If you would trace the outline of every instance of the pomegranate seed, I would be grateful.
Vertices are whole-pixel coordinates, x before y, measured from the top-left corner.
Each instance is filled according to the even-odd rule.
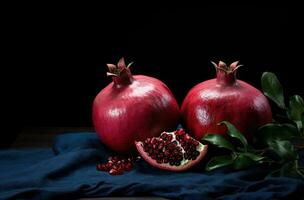
[[[97,170],[102,171],[108,171],[109,170],[106,166],[105,164],[98,164],[97,166]]]
[[[106,162],[106,167],[108,168],[112,168],[113,164],[110,160],[107,164]]]
[[[150,144],[155,144],[156,140],[156,138],[152,138],[150,142]]]
[[[132,168],[132,163],[131,165],[130,163],[126,165],[125,168],[126,171],[130,171]]]
[[[114,175],[119,175],[123,174],[122,171],[119,171],[115,169],[111,169],[109,172],[109,174]]]
[[[185,140],[187,141],[191,141],[191,137],[190,136],[186,134],[184,137]]]
[[[193,141],[193,145],[198,146],[199,144],[199,142],[195,140]]]
[[[145,141],[146,144],[149,144],[151,140],[150,138],[147,138]]]
[[[174,133],[179,136],[180,135],[184,135],[185,133],[185,131],[183,129],[179,129]]]
[[[159,159],[155,161],[160,164],[161,162],[162,164],[162,160]]]
[[[99,164],[95,168],[99,171],[107,171],[112,175],[118,175],[123,174],[124,171],[128,171],[132,169],[135,158],[134,157],[130,157],[126,158],[116,156],[112,157],[110,156],[108,159],[107,163]]]
[[[167,139],[171,141],[173,137],[172,135],[167,135]]]

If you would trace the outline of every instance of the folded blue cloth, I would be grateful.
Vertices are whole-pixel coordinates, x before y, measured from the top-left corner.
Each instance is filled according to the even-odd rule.
[[[97,171],[95,167],[98,162],[105,162],[108,156],[113,153],[100,143],[95,133],[76,133],[60,135],[56,139],[52,149],[4,150],[0,151],[0,199],[74,199],[85,197],[128,196],[159,196],[171,199],[187,199],[191,200],[202,199],[256,199],[260,200],[269,199],[286,199],[284,198],[296,199],[303,198],[304,190],[304,181],[299,179],[287,178],[272,178],[264,179],[265,175],[270,171],[262,167],[256,167],[242,171],[230,171],[228,168],[206,173],[202,168],[195,169],[191,171],[180,173],[176,173],[155,169],[151,167],[143,161],[137,163],[134,170],[119,176],[112,176],[105,172]]]

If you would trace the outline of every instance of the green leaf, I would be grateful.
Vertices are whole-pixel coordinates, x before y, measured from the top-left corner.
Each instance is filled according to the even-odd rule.
[[[207,163],[206,167],[206,171],[210,171],[218,168],[230,165],[233,163],[233,159],[232,156],[228,155],[224,155],[222,156],[218,156],[214,157]]]
[[[251,166],[257,163],[257,162],[252,159],[251,158],[251,157],[246,154],[242,153],[239,153],[235,159],[234,158],[233,167],[234,169],[239,170],[247,168],[250,166]]]
[[[228,133],[231,137],[236,138],[241,141],[244,146],[245,151],[247,151],[248,143],[246,139],[234,126],[235,125],[233,125],[227,121],[223,121],[218,124],[225,124],[228,130]]]
[[[251,159],[256,162],[261,163],[265,157],[261,156],[262,155],[247,152],[245,153],[243,153],[243,154]]]
[[[231,151],[235,151],[235,150],[232,144],[228,141],[221,135],[215,134],[207,134],[206,136],[201,139],[204,140],[216,146],[221,148],[225,148],[231,150]]]
[[[289,162],[284,164],[283,165],[280,170],[280,176],[285,176],[291,172],[289,171],[294,171],[295,168],[293,162]]]
[[[265,178],[265,179],[273,177],[279,177],[280,175],[280,169],[278,169],[271,171]]]
[[[301,172],[300,171],[300,175],[298,170],[298,168],[297,170],[296,163],[298,161],[293,161],[295,162],[290,162],[284,163],[280,170],[280,176],[296,177],[300,176]]]
[[[290,141],[284,140],[276,140],[269,143],[271,149],[273,149],[282,159],[286,161],[295,160],[298,158],[298,155],[294,147],[291,143]]]
[[[298,175],[303,179],[304,179],[304,168],[303,167],[299,167],[297,171]]]
[[[302,127],[302,137],[304,137],[304,112],[301,117]]]
[[[275,102],[280,108],[285,109],[286,107],[284,101],[283,87],[282,86],[274,73],[268,72],[264,72],[262,75],[261,81],[262,89],[265,95]]]
[[[289,105],[288,115],[290,119],[294,121],[297,125],[299,129],[300,130],[301,130],[303,125],[302,122],[302,115],[304,112],[304,102],[300,95],[295,95],[290,98]]]
[[[290,116],[292,120],[301,120],[301,116],[304,112],[304,101],[301,96],[297,95],[295,95],[291,97],[290,98],[289,104],[290,108]]]
[[[296,177],[298,176],[297,172],[295,168],[295,162],[289,162],[285,163],[277,169],[273,171],[269,174],[268,175],[266,178],[273,177],[280,177],[285,176],[292,177]]]
[[[290,124],[279,124],[269,123],[259,128],[255,135],[257,142],[262,144],[265,145],[270,145],[268,144],[275,140],[288,140],[294,137],[300,136],[300,135],[296,127]]]

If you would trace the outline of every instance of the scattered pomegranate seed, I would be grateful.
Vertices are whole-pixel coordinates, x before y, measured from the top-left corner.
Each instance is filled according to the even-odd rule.
[[[131,157],[127,157],[127,158],[115,156],[110,156],[109,158],[108,156],[108,161],[105,163],[101,163],[96,166],[96,169],[99,171],[107,171],[109,174],[114,175],[120,175],[124,173],[125,171],[129,171],[132,169],[134,161],[136,161],[141,157],[135,157],[137,158]]]

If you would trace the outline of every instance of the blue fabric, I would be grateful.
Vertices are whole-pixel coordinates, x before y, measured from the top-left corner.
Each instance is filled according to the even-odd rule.
[[[95,133],[77,133],[73,134],[66,134],[58,136],[55,141],[52,149],[4,150],[0,151],[0,199],[73,199],[83,197],[128,196],[159,196],[171,199],[187,199],[191,200],[200,199],[256,199],[260,200],[269,199],[286,199],[284,198],[296,199],[303,198],[304,188],[304,181],[299,179],[287,178],[273,178],[263,179],[268,172],[267,168],[259,168],[255,167],[244,171],[233,172],[228,169],[217,170],[213,172],[205,172],[200,168],[191,171],[180,173],[174,173],[151,168],[148,164],[142,161],[136,164],[135,169],[120,176],[112,176],[105,172],[96,171],[95,165],[99,162],[106,161],[106,158],[112,153],[103,146],[97,138]]]

